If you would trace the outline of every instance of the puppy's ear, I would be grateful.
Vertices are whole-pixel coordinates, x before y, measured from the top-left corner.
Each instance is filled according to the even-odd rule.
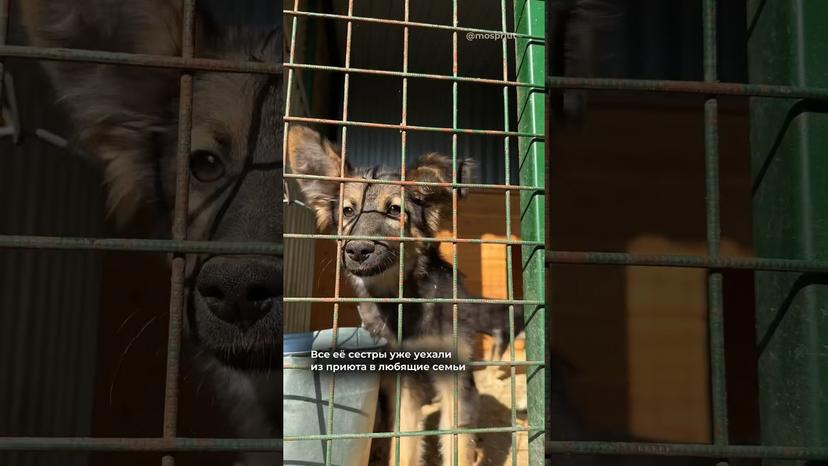
[[[453,171],[452,158],[436,153],[429,153],[419,159],[409,178],[414,181],[437,183],[451,183]],[[420,201],[432,204],[451,203],[452,188],[439,186],[416,186],[412,191],[412,195]],[[472,158],[457,159],[457,183],[467,184],[475,182],[477,167],[477,163]],[[468,195],[468,188],[458,188],[458,195],[461,199]]]
[[[152,197],[155,134],[174,133],[176,114],[174,106],[178,93],[178,72],[135,67],[65,62],[43,62],[60,100],[67,107],[81,146],[105,162],[110,211],[117,211],[119,221],[129,218],[142,202]],[[29,41],[35,46],[73,48],[159,55],[179,55],[181,47],[181,0],[23,0],[21,6]]]
[[[315,131],[303,126],[291,126],[288,135],[288,161],[290,173],[305,175],[339,177],[341,173],[341,159],[337,149],[327,140]],[[297,181],[304,195],[307,204],[315,211],[317,218],[317,224],[320,231],[325,231],[333,225],[334,209],[338,200],[340,182],[310,179],[298,179]],[[346,165],[345,170],[345,176],[350,175],[350,167]]]
[[[408,191],[414,202],[424,205],[425,222],[433,232],[438,231],[443,219],[444,212],[452,206],[452,188],[443,186],[415,186]],[[434,183],[452,183],[452,158],[435,153],[430,153],[419,159],[409,178],[414,181]],[[473,183],[476,170],[476,162],[471,159],[458,159],[457,164],[457,183]],[[467,196],[468,188],[459,188],[458,197],[462,198]]]

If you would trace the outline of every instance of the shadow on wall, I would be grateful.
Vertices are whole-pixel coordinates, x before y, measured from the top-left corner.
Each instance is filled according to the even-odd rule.
[[[553,265],[548,268],[547,287],[550,316],[550,344],[576,368],[569,383],[574,401],[591,427],[606,432],[624,432],[656,440],[683,442],[708,442],[710,437],[708,357],[705,274],[702,270],[634,267]],[[583,129],[553,133],[550,143],[550,178],[547,222],[554,250],[603,251],[661,254],[706,254],[702,100],[697,98],[606,94],[590,95],[591,103]],[[729,389],[738,394],[730,402],[732,437],[750,442],[757,436],[754,336],[752,274],[725,272],[725,291]],[[722,254],[751,256],[750,186],[747,101],[727,99],[721,102],[721,169]]]

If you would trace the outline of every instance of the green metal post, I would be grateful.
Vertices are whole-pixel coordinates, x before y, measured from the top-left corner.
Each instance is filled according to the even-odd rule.
[[[516,52],[516,73],[518,81],[534,85],[538,88],[517,87],[518,131],[543,134],[545,126],[544,97],[543,89],[545,78],[545,44],[540,40],[519,37],[515,39]],[[544,187],[545,148],[543,138],[518,137],[519,173],[521,184]],[[544,242],[545,214],[544,195],[537,192],[521,191],[521,235],[524,240]],[[544,249],[522,246],[524,299],[542,301],[545,296],[545,270]],[[545,2],[541,0],[514,0],[515,22],[515,32],[532,36],[543,36],[545,32]],[[526,324],[526,356],[528,360],[545,360],[545,307],[528,305],[524,309]],[[535,427],[545,426],[545,384],[543,367],[527,367],[527,396],[529,425]],[[529,465],[544,465],[544,430],[529,431]]]
[[[789,272],[756,272],[756,284],[762,444],[815,447],[828,445],[828,280],[824,274]],[[753,97],[751,104],[751,127],[754,239],[757,256],[815,260],[828,258],[828,125],[825,104],[806,100],[780,100]],[[784,84],[824,87],[828,85],[828,30],[824,27],[828,14],[828,2],[820,0],[772,1],[750,0],[748,4],[750,77],[753,83]]]

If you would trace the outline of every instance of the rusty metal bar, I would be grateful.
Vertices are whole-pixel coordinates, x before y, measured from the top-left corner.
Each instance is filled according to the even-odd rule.
[[[298,302],[305,303],[309,302],[314,303],[396,303],[419,304],[437,303],[452,304],[507,304],[540,305],[544,303],[541,301],[509,299],[457,298],[362,298],[340,297],[284,297],[283,302],[287,303]]]
[[[828,448],[820,447],[811,448],[792,446],[717,445],[703,444],[695,444],[620,442],[581,441],[546,441],[546,450],[548,454],[580,454],[603,455],[638,456],[675,456],[721,458],[794,459],[821,461],[828,459]]]
[[[405,262],[405,250],[406,242],[402,241],[400,245],[398,281],[398,298],[404,298]],[[408,132],[403,129],[400,133],[401,142],[400,157],[400,181],[406,181],[406,156],[408,136]],[[408,77],[403,77],[402,84],[401,125],[407,125],[408,119]],[[409,66],[409,45],[410,31],[408,26],[403,26],[403,72],[408,74]],[[404,304],[400,302],[397,306],[397,339],[400,343],[400,349],[404,350],[403,318],[404,314]],[[394,422],[393,429],[395,433],[399,433],[401,429],[401,396],[397,395],[394,401]],[[401,455],[401,437],[392,438],[393,454],[395,465],[399,466]],[[405,199],[405,186],[401,184],[399,188],[400,198],[400,212],[406,212]],[[395,377],[395,393],[402,394],[402,374],[398,372]],[[399,237],[405,237],[405,215],[400,215],[399,224]],[[404,21],[408,21],[410,13],[410,0],[404,0]]]
[[[414,73],[406,71],[400,71],[344,67],[323,65],[303,64],[285,64],[284,66],[288,68],[338,72],[343,72],[403,78],[411,78],[455,82],[479,84],[487,84],[511,87],[523,87],[535,89],[543,89],[543,87],[529,83],[514,81],[510,81],[505,78],[502,80],[461,76],[454,76],[434,74],[418,73]]]
[[[282,439],[237,439],[215,438],[188,438],[178,437],[170,439],[162,438],[112,438],[90,437],[0,437],[0,451],[127,451],[188,452],[249,451],[253,452],[282,451]]]
[[[724,337],[723,278],[721,271],[709,270],[707,278],[708,316],[713,439],[716,445],[727,445],[729,440],[728,427]],[[708,254],[713,260],[720,255],[721,229],[720,208],[719,161],[718,96],[712,96],[705,100],[704,111],[706,236]],[[715,85],[718,80],[717,33],[717,7],[716,0],[703,0],[704,81]]]
[[[605,91],[619,91],[676,93],[711,95],[748,96],[776,98],[807,99],[824,100],[828,99],[828,88],[820,87],[774,85],[713,82],[656,80],[620,79],[598,78],[575,78],[556,76],[551,76],[546,79],[546,89],[575,89]]]
[[[357,22],[421,28],[481,34],[501,35],[503,31],[463,27],[452,25],[448,25],[396,20],[389,19],[354,16],[352,17],[334,14],[303,11],[299,11],[295,10],[283,10],[284,14],[295,17],[303,17],[342,20],[346,20]],[[507,37],[543,41],[545,37],[514,32],[510,32]]]
[[[64,250],[101,251],[122,251],[164,253],[178,253],[248,254],[283,255],[283,245],[275,243],[172,240],[101,238],[73,237],[57,237],[14,235],[0,235],[0,249],[41,249]]]
[[[98,51],[79,49],[55,48],[45,48],[29,46],[9,45],[0,45],[0,58],[11,58],[88,63],[183,70],[188,71],[208,71],[236,73],[278,75],[282,74],[283,64],[255,62],[237,62],[213,59],[142,54]]]
[[[342,254],[345,241],[339,238],[336,242],[335,277],[334,288],[332,335],[332,350],[336,349],[338,342],[339,317],[341,288],[342,264]],[[336,378],[335,372],[331,377],[328,402],[327,434],[333,434]],[[343,125],[341,128],[340,177],[345,177],[347,168],[347,135],[348,126]],[[350,73],[345,73],[343,87],[342,114],[342,121],[347,123],[349,113],[350,81]],[[346,27],[345,60],[345,66],[350,68],[352,47],[353,23],[349,21]],[[326,444],[325,455],[325,466],[332,466],[333,440],[328,437],[324,440]],[[342,236],[344,231],[344,217],[338,214],[337,235]],[[344,204],[344,183],[340,181],[338,193],[339,206]],[[354,0],[348,0],[347,15],[353,17]],[[288,121],[287,115],[284,121]]]
[[[0,437],[0,450],[7,451],[156,451],[161,452],[216,451],[282,451],[283,440],[275,439],[176,438],[171,441],[161,438],[112,438],[66,437]],[[637,456],[681,456],[723,458],[758,458],[795,459],[819,461],[828,459],[828,448],[820,447],[768,446],[738,445],[720,446],[700,444],[637,443],[629,442],[584,442],[546,441],[546,449],[549,454],[581,454]],[[539,431],[537,427],[498,427],[492,428],[463,429],[462,432],[491,433],[519,431]],[[398,435],[439,435],[453,431],[427,431],[429,432],[363,434],[373,438],[386,438]],[[334,434],[335,439],[355,438],[361,434]],[[305,440],[291,437],[283,441]]]
[[[517,426],[513,427],[498,427],[445,429],[408,431],[398,432],[354,433],[342,434],[324,434],[306,435],[285,437],[283,442],[295,441],[330,440],[340,440],[360,438],[388,438],[418,436],[438,436],[464,434],[522,432],[535,432],[542,429],[538,427],[528,426]]]
[[[828,274],[828,261],[766,258],[734,257],[720,256],[716,257],[704,256],[678,255],[634,254],[609,252],[578,252],[545,250],[546,264],[594,265],[634,266],[690,268],[778,271],[807,272],[821,274]]]
[[[407,180],[392,180],[370,179],[346,177],[342,176],[338,177],[317,175],[308,175],[287,173],[285,177],[291,179],[302,179],[343,182],[355,182],[367,184],[390,184],[406,186],[427,186],[453,188],[462,188],[486,190],[514,190],[533,191],[543,193],[545,188],[537,186],[506,185],[465,183],[456,183],[426,182]]]
[[[403,237],[398,237],[392,236],[388,237],[378,236],[344,235],[320,234],[298,234],[286,233],[283,238],[296,239],[325,239],[330,240],[345,239],[354,240],[408,242],[441,243],[489,244],[512,245],[543,246],[543,242],[516,240],[490,239],[462,238]]]
[[[504,131],[510,131],[509,86],[504,83],[508,82],[509,70],[508,56],[507,13],[506,0],[501,0],[500,4],[501,28],[503,35],[501,42],[501,65],[503,85],[502,92]],[[508,366],[509,371],[510,407],[510,426],[517,426],[517,410],[516,369],[513,363]],[[507,299],[514,299],[513,246],[508,243],[505,247],[506,257],[506,271]],[[515,310],[513,305],[508,305],[507,310],[508,314],[509,362],[514,363],[516,357],[515,342]],[[511,184],[511,138],[507,136],[503,138],[504,178],[506,186]],[[512,237],[511,212],[512,191],[507,189],[504,193],[504,212],[505,236],[508,240]],[[510,436],[511,459],[512,466],[517,466],[518,448],[517,432],[512,432]],[[524,81],[526,86],[531,87],[531,81]]]
[[[170,300],[170,309],[166,358],[166,369],[163,422],[163,438],[174,439],[177,435],[180,359],[183,319],[185,304],[185,281],[186,259],[184,255],[176,254],[172,261]],[[187,223],[189,200],[189,162],[191,147],[193,92],[193,74],[184,72],[180,79],[176,165],[175,201],[172,231],[173,239],[182,241],[187,239]],[[182,57],[187,60],[193,57],[195,0],[184,0],[183,5],[182,30]],[[175,458],[169,454],[162,457],[162,466],[174,466]]]
[[[459,426],[459,374],[455,373],[453,377],[452,422],[452,428],[456,430]],[[458,243],[452,243],[452,297],[454,301],[458,298]],[[452,348],[453,354],[458,355],[458,303],[452,302]],[[456,187],[451,187],[452,207],[452,237],[458,237],[458,191]],[[458,127],[459,100],[458,98],[459,82],[455,81],[452,84],[452,127],[455,131]],[[452,183],[458,183],[457,173],[458,132],[451,133]],[[458,77],[458,33],[455,29],[452,33],[452,77]],[[452,462],[453,466],[458,466],[459,458],[459,437],[454,433],[451,437],[453,455]],[[458,27],[458,0],[452,0],[452,27]],[[445,410],[445,404],[440,408]]]
[[[455,135],[460,134],[497,136],[511,136],[522,137],[543,138],[543,134],[533,133],[511,132],[492,130],[482,130],[423,126],[411,125],[398,125],[381,123],[357,121],[349,121],[306,117],[286,116],[284,121],[299,122],[304,123],[333,125],[343,127],[362,127],[382,129],[389,129],[411,131],[436,132],[446,133]]]

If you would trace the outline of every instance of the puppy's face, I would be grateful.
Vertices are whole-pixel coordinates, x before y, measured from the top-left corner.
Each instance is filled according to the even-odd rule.
[[[331,216],[335,222],[341,217],[343,234],[356,237],[379,237],[422,236],[419,219],[421,219],[422,205],[413,204],[412,199],[396,185],[351,182],[343,185],[343,200],[340,204],[338,199],[333,202]],[[355,238],[345,241],[342,250],[342,263],[350,274],[362,277],[370,277],[387,272],[399,264],[400,242],[387,239],[369,239]],[[381,173],[374,169],[365,171],[357,177],[368,179],[391,180],[399,179],[399,174],[390,172]]]
[[[292,173],[318,176],[339,177],[342,172],[353,181],[343,182],[341,199],[339,182],[313,179],[298,179],[308,205],[316,211],[318,227],[322,231],[336,232],[341,221],[343,235],[354,237],[343,244],[341,262],[349,273],[358,277],[374,277],[384,274],[397,275],[401,248],[400,241],[391,237],[426,238],[434,236],[451,204],[452,190],[448,184],[452,176],[452,162],[450,158],[434,153],[423,156],[407,174],[406,180],[428,184],[415,186],[372,182],[370,181],[400,181],[400,172],[381,168],[354,169],[343,163],[335,147],[315,132],[305,127],[293,126],[289,132],[288,149],[290,169]],[[458,162],[457,174],[458,182],[467,184],[473,169],[473,161],[465,159]],[[406,249],[406,265],[413,266],[415,257],[428,245],[423,242],[415,242]],[[460,189],[460,194],[465,196],[465,190]]]

